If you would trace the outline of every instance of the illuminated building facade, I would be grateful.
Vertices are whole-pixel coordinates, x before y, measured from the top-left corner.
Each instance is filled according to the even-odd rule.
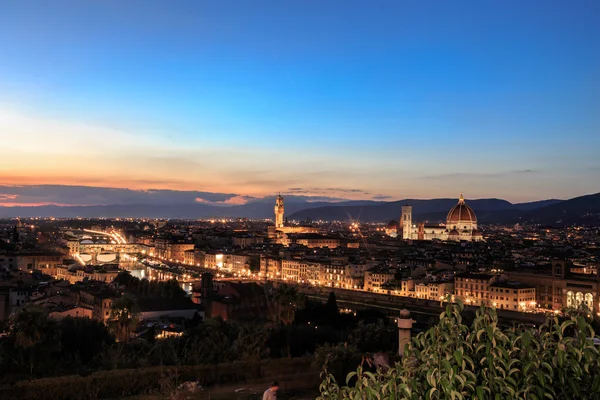
[[[423,223],[414,224],[412,220],[412,206],[408,205],[402,206],[401,224],[402,234],[402,238],[406,240],[432,240],[436,239],[440,240],[461,241],[479,241],[483,240],[482,234],[477,228],[477,218],[474,212],[466,203],[461,192],[458,203],[450,210],[447,216],[445,225],[426,225]]]
[[[279,243],[283,243],[285,240],[284,234],[295,234],[314,233],[318,233],[319,229],[317,227],[305,226],[287,226],[285,222],[284,211],[284,202],[283,197],[279,194],[276,199],[276,203],[274,207],[275,221],[275,225],[268,228],[268,237],[275,240]]]
[[[490,286],[489,298],[491,307],[516,311],[525,311],[534,309],[537,307],[535,287],[527,284],[514,282],[497,282]]]

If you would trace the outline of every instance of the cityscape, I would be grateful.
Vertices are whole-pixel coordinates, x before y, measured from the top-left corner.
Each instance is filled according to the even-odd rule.
[[[441,399],[600,399],[600,125],[598,103],[600,8],[595,2],[530,4],[432,3],[431,7],[403,2],[192,2],[127,2],[7,2],[0,9],[0,116],[0,399],[248,400]]]

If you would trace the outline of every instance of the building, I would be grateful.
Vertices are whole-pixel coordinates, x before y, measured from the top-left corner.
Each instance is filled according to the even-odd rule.
[[[294,259],[288,260],[285,259],[281,261],[282,267],[282,275],[283,279],[295,282],[301,282],[301,275],[306,275],[301,273],[301,270],[306,271],[306,263],[302,260],[298,259]]]
[[[184,253],[184,263],[188,265],[195,265],[195,250],[191,249],[192,250],[186,250]]]
[[[314,285],[321,285],[322,269],[322,264],[317,262],[312,262],[308,261],[301,264],[300,267],[299,278],[302,283],[308,283]]]
[[[475,213],[466,203],[461,192],[458,203],[450,210],[447,216],[445,225],[425,225],[424,223],[414,224],[412,220],[412,206],[408,205],[402,206],[401,224],[402,238],[408,240],[431,240],[468,241],[479,241],[483,240],[483,236],[477,228],[477,219]]]
[[[148,298],[138,299],[140,315],[140,319],[145,321],[169,318],[177,318],[192,319],[197,315],[202,318],[205,316],[201,306],[193,302],[190,298],[184,297],[180,297],[176,298]]]
[[[453,282],[441,281],[439,282],[422,282],[415,285],[415,294],[417,298],[432,300],[441,300],[445,299],[448,295],[452,295],[453,291]]]
[[[398,294],[404,296],[411,296],[415,295],[415,281],[411,278],[405,278],[407,279],[403,279],[399,282],[400,284],[399,290],[400,288],[400,290]]]
[[[28,271],[59,266],[63,264],[63,254],[56,252],[39,252],[35,253],[21,253],[17,255],[17,269],[24,271]]]
[[[17,256],[13,254],[0,254],[0,270],[9,271],[13,271],[18,269],[17,267],[18,263],[17,260]]]
[[[461,299],[465,304],[479,306],[483,304],[487,306],[489,303],[490,290],[489,292],[490,285],[496,281],[497,275],[469,273],[455,275],[454,282],[454,288],[455,296]]]
[[[573,273],[571,266],[566,260],[553,260],[549,268],[545,268],[538,270],[528,270],[507,271],[503,274],[503,278],[520,282],[531,286],[535,288],[536,302],[538,306],[547,309],[556,310],[560,310],[566,307],[573,308],[578,308],[584,306],[588,309],[596,311],[600,310],[600,276],[591,274],[581,274]]]
[[[42,271],[58,280],[66,280],[72,284],[84,281],[97,281],[107,283],[111,283],[117,276],[119,272],[117,263],[113,265],[93,266],[88,265],[84,267],[71,267],[63,265],[57,267],[43,268]]]
[[[319,284],[324,286],[335,287],[343,288],[348,287],[349,282],[348,281],[349,276],[346,275],[346,269],[344,265],[338,265],[331,263],[333,264],[320,264],[320,275]]]
[[[274,208],[275,218],[275,229],[279,229],[284,227],[284,206],[283,197],[279,194],[276,198],[276,204]]]
[[[75,238],[70,238],[66,240],[66,244],[69,252],[69,255],[72,256],[80,253],[80,244],[79,239]]]
[[[267,279],[279,279],[282,273],[282,262],[281,258],[262,255],[260,257],[260,271],[259,275]]]
[[[492,307],[516,311],[523,311],[534,310],[537,306],[535,289],[532,285],[516,282],[505,281],[507,282],[497,282],[490,285],[490,289],[489,300]]]
[[[221,317],[224,320],[247,320],[266,319],[269,315],[269,307],[266,293],[264,289],[254,282],[248,283],[241,283],[227,282],[216,292],[213,291],[212,283],[205,283],[206,280],[211,280],[206,273],[203,277],[203,283],[202,304],[204,307],[206,317],[211,318]]]
[[[91,287],[82,289],[78,293],[78,302],[83,308],[92,308],[92,318],[98,321],[105,323],[109,320],[113,301],[119,298],[119,294],[105,287]]]
[[[400,226],[398,221],[392,220],[386,225],[385,229],[385,233],[389,236],[394,238],[398,236],[398,232],[400,231]]]
[[[238,274],[245,273],[249,273],[249,256],[244,254],[233,253],[227,255],[226,264],[228,269],[233,272]]]
[[[231,239],[232,241],[232,245],[235,247],[245,248],[256,244],[262,244],[263,242],[263,237],[246,235],[239,235],[237,236],[233,236]]]
[[[338,238],[325,236],[312,233],[314,234],[306,234],[290,235],[291,242],[296,244],[305,246],[309,248],[329,248],[333,249],[341,246],[341,239]]]
[[[194,243],[169,243],[167,249],[168,255],[167,259],[179,262],[185,262],[185,252],[189,250],[194,250]]]
[[[193,250],[195,246],[193,243],[181,242],[174,241],[169,239],[160,238],[155,240],[154,252],[154,256],[163,259],[171,261],[179,262],[183,263],[185,260],[185,252],[188,250]]]
[[[224,266],[224,254],[220,252],[207,251],[209,252],[204,252],[204,267],[210,269],[222,269]]]
[[[385,284],[391,281],[395,278],[395,274],[386,270],[377,267],[364,271],[364,290],[368,291],[379,292],[383,290],[382,287]]]
[[[282,234],[307,233],[318,233],[318,228],[309,226],[289,226],[285,223],[284,210],[284,202],[283,197],[279,194],[276,198],[276,203],[274,207],[275,219],[275,225],[268,228],[268,238],[275,239],[281,242]]]
[[[59,320],[67,317],[80,318],[93,318],[93,309],[85,307],[76,305],[71,306],[57,307],[49,310],[49,318]]]

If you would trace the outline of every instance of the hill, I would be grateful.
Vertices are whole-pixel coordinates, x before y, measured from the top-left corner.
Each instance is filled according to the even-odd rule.
[[[32,206],[0,207],[0,217],[118,217],[188,219],[205,218],[244,217],[256,219],[273,218],[274,196],[254,200],[242,205],[218,205],[198,203],[188,204],[140,204],[81,206]],[[414,221],[433,222],[444,222],[447,213],[458,201],[453,198],[446,198],[425,200],[411,199],[389,202],[365,201],[311,201],[296,197],[290,197],[285,204],[286,216],[292,219],[333,220],[346,221],[355,219],[367,222],[383,222],[400,218],[402,204],[411,204],[413,208],[413,217]],[[483,199],[467,200],[468,204],[472,207],[481,223],[534,223],[548,225],[569,225],[573,224],[600,225],[600,192],[563,201],[554,199],[525,203],[514,204],[502,199]]]
[[[402,204],[410,204],[413,208],[413,219],[417,221],[444,221],[449,210],[457,203],[457,199],[444,198],[427,200],[410,199],[373,205],[352,206],[342,205],[331,205],[302,210],[290,216],[291,219],[302,220],[308,218],[315,220],[338,220],[342,221],[353,219],[369,222],[375,222],[388,221],[392,219],[396,220],[400,217]],[[522,209],[530,210],[538,203],[542,205],[546,202],[527,203],[520,205],[514,205],[506,200],[496,199],[478,199],[467,201],[476,213],[480,221],[492,220],[494,215],[508,214],[512,217],[517,216]]]
[[[8,207],[0,206],[0,218],[29,217],[64,217],[68,218],[83,217],[114,217],[190,219],[220,217],[244,217],[256,219],[273,218],[273,206],[275,202],[274,197],[252,201],[242,205],[228,206],[220,206],[200,203],[168,204],[132,204],[77,206],[58,206],[54,205],[34,206],[20,206]],[[302,210],[334,204],[338,204],[346,206],[372,205],[380,203],[373,201],[347,201],[335,203],[321,201],[317,202],[298,200],[285,202],[286,215]]]
[[[523,221],[531,223],[535,223],[547,225],[600,225],[600,193],[578,197],[558,203],[549,205],[535,210],[530,211],[520,216]]]
[[[507,201],[498,199],[489,199],[467,200],[468,204],[472,207],[481,223],[504,223],[508,224],[517,222],[550,225],[600,225],[600,193],[578,197],[565,201],[553,199],[526,203],[513,204]],[[399,218],[402,204],[411,204],[413,208],[413,220],[427,222],[443,222],[451,207],[456,204],[456,199],[443,199],[421,200],[408,199],[400,201],[373,205],[351,206],[334,206],[330,205],[303,210],[291,215],[292,219],[300,219],[310,218],[314,220],[344,220],[356,219],[367,222],[382,222]]]

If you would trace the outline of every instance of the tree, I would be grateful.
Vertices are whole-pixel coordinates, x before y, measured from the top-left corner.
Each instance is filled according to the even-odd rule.
[[[327,313],[329,318],[335,319],[340,316],[339,315],[339,311],[335,294],[332,290],[329,295],[326,305],[326,307]]]
[[[273,298],[275,305],[277,322],[279,322],[285,325],[289,325],[295,320],[295,312],[304,302],[304,297],[299,295],[296,286],[289,286],[285,284],[281,284],[276,290]]]
[[[52,354],[60,350],[60,332],[57,326],[56,321],[49,319],[45,310],[36,306],[26,306],[20,310],[13,316],[9,334],[12,342],[17,353],[18,363],[23,366],[27,366],[30,374],[33,374],[35,369],[45,363],[50,363]]]
[[[61,332],[61,358],[63,362],[73,369],[77,369],[90,363],[95,357],[101,353],[105,345],[111,345],[114,341],[107,328],[102,322],[87,318],[74,318],[68,317],[58,321],[58,327]]]
[[[118,341],[126,342],[130,339],[132,331],[137,325],[139,321],[139,311],[136,298],[129,294],[124,294],[123,296],[113,302],[108,322],[109,327],[115,335]]]
[[[248,262],[248,269],[253,272],[259,272],[260,270],[260,258],[258,257],[249,257]]]
[[[366,324],[362,321],[359,322],[356,328],[350,335],[350,341],[356,345],[362,352],[384,352],[397,350],[398,344],[398,331],[397,326],[390,324],[386,324],[382,318],[377,321],[378,322]]]
[[[15,224],[13,231],[13,235],[12,242],[14,243],[18,243],[19,241],[19,233],[16,225]]]
[[[268,332],[266,331],[264,326],[248,325],[241,325],[238,330],[238,335],[232,345],[232,350],[235,358],[244,360],[251,359],[260,359],[266,356],[267,350],[266,344],[268,336]]]
[[[287,352],[288,357],[291,357],[291,329],[290,325],[295,321],[295,313],[298,308],[305,304],[306,300],[305,296],[299,295],[296,286],[289,286],[285,284],[281,284],[277,289],[273,298],[275,303],[275,305],[277,322],[287,326],[286,332]]]
[[[232,359],[232,355],[234,350],[232,345],[238,333],[231,325],[219,318],[207,320],[202,324],[190,331],[183,337],[184,343],[183,357],[186,362],[194,364],[205,363],[211,363],[215,364]]]
[[[319,399],[345,399],[349,398],[374,399],[388,398],[403,399],[555,399],[600,399],[600,375],[593,372],[600,368],[600,353],[593,343],[594,331],[582,316],[573,315],[561,322],[558,317],[549,318],[546,323],[536,328],[515,327],[504,330],[499,327],[495,310],[482,307],[469,327],[462,320],[462,304],[450,304],[441,315],[438,324],[415,337],[408,347],[402,360],[385,372],[372,373],[364,372],[361,367],[348,375],[345,386],[338,385],[335,377],[325,371]]]
[[[361,358],[361,354],[359,350],[355,345],[346,343],[340,343],[332,345],[327,343],[318,347],[315,352],[314,355],[313,365],[319,367],[325,366],[326,370],[335,377],[342,377],[355,367],[351,367],[357,364]]]

